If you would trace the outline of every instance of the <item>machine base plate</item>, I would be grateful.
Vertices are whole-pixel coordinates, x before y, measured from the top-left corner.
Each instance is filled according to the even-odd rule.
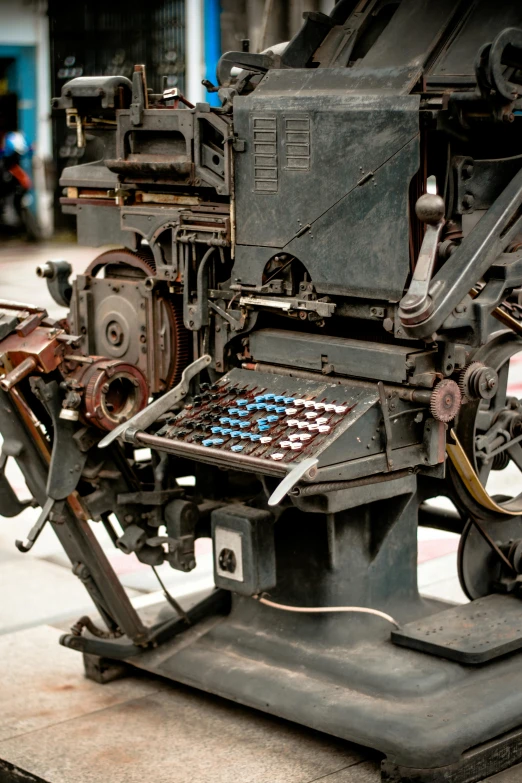
[[[128,660],[132,665],[168,679],[178,681],[382,752],[385,756],[381,779],[390,783],[474,783],[522,761],[522,678],[519,653],[508,655],[482,666],[470,666],[392,644],[390,628],[378,618],[324,616],[320,621],[307,615],[290,615],[261,605],[253,599],[235,597],[230,616],[211,616],[156,649]],[[442,605],[420,601],[416,611],[433,616]]]
[[[465,664],[482,664],[518,650],[522,647],[522,601],[517,597],[494,594],[476,600],[468,604],[452,607],[438,614],[429,616],[419,621],[409,623],[400,629],[392,632],[392,641],[398,645]]]

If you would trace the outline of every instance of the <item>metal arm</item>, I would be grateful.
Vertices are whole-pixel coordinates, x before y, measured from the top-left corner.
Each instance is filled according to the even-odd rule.
[[[471,233],[443,267],[434,277],[429,289],[430,298],[426,302],[424,310],[417,313],[415,325],[403,324],[408,335],[412,337],[422,339],[430,336],[439,330],[446,319],[469,291],[483,276],[496,259],[513,241],[522,230],[522,170],[520,170],[482,218]]]
[[[432,308],[432,301],[429,295],[429,288],[435,265],[441,234],[445,223],[444,218],[445,205],[443,200],[439,195],[425,194],[418,199],[415,209],[417,216],[422,222],[426,223],[426,229],[419,256],[408,291],[401,301],[399,308],[399,317],[403,325],[412,325],[425,318]]]

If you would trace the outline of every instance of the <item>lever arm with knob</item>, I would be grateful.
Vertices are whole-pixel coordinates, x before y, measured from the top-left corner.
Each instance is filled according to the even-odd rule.
[[[405,326],[413,325],[423,320],[430,314],[432,307],[432,301],[429,294],[429,288],[437,257],[437,251],[445,221],[444,217],[445,209],[444,201],[440,196],[433,194],[424,194],[417,200],[415,208],[416,214],[420,221],[426,224],[426,230],[417,262],[408,291],[401,300],[399,306],[399,316],[401,323]]]

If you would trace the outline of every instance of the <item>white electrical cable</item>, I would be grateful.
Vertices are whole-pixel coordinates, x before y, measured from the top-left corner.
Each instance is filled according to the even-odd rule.
[[[350,606],[328,607],[302,607],[290,606],[276,603],[262,597],[257,599],[262,604],[281,610],[302,613],[329,613],[338,612],[371,614],[379,617],[389,622],[399,628],[398,622],[392,617],[385,613],[375,609],[364,607]]]

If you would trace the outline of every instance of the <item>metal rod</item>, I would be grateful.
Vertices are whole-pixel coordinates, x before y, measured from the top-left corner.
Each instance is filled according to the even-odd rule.
[[[418,523],[419,526],[435,529],[458,534],[462,534],[465,525],[465,521],[456,511],[428,505],[424,503],[419,506]]]
[[[0,388],[6,392],[9,392],[13,386],[14,386],[22,380],[34,370],[37,366],[37,362],[35,358],[30,355],[12,370],[4,376],[0,382]]]
[[[256,457],[217,450],[195,444],[172,440],[164,437],[148,434],[144,432],[137,432],[134,437],[134,441],[161,451],[166,451],[175,455],[215,465],[228,467],[246,471],[257,471],[264,474],[279,477],[285,476],[289,469],[295,466],[291,462],[287,465]]]
[[[387,482],[396,479],[402,478],[413,474],[413,469],[409,468],[388,473],[364,477],[359,479],[340,481],[323,482],[315,484],[311,484],[304,487],[294,487],[288,494],[293,496],[300,497],[324,494],[330,492],[355,488],[375,484]]]

